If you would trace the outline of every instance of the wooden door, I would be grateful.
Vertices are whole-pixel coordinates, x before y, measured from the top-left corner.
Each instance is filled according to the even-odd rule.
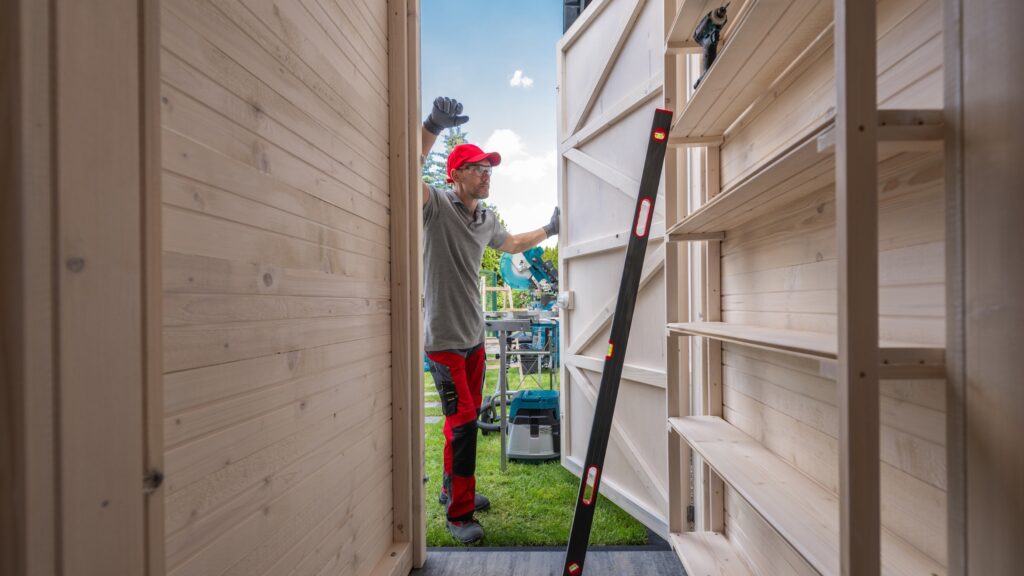
[[[559,136],[559,189],[563,218],[560,237],[560,274],[563,288],[571,299],[561,312],[563,361],[562,384],[562,464],[579,476],[585,456],[624,260],[653,111],[661,102],[662,70],[662,3],[654,0],[600,0],[590,5],[558,44],[559,87],[558,114]],[[600,492],[658,533],[667,535],[667,450],[665,428],[665,397],[664,198],[662,189],[659,194],[634,317]]]

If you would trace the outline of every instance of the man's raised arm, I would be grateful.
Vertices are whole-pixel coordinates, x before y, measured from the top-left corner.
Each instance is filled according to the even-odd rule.
[[[470,117],[461,115],[464,106],[455,99],[445,97],[437,97],[433,103],[431,111],[423,122],[422,135],[422,155],[420,159],[421,170],[426,156],[435,143],[438,136],[444,129],[459,126],[467,122]],[[422,186],[422,202],[425,206],[429,198],[429,190],[425,182]]]

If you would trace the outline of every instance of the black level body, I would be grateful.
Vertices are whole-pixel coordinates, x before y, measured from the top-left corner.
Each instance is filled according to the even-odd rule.
[[[647,140],[648,146],[629,238],[622,277],[612,324],[608,351],[604,365],[582,477],[565,558],[563,576],[578,576],[582,574],[611,429],[612,419],[625,358],[626,348],[634,312],[667,145],[672,115],[670,111],[659,109],[655,112],[653,124]]]

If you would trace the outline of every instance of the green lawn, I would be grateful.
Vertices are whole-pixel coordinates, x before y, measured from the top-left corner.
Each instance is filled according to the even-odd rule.
[[[476,514],[485,530],[485,537],[480,546],[564,546],[567,542],[579,484],[579,480],[554,460],[540,464],[509,462],[506,472],[500,472],[500,440],[497,433],[479,436],[477,460],[477,490],[491,499],[492,509]],[[426,425],[426,468],[429,480],[426,486],[427,546],[459,546],[446,530],[444,510],[437,500],[442,480],[443,421]],[[607,499],[599,498],[590,540],[591,545],[638,545],[647,543],[647,529]],[[429,371],[425,376],[425,403],[438,402],[438,397]],[[498,370],[490,369],[486,376],[485,395],[495,390]],[[548,379],[546,374],[540,387],[532,377],[524,384],[524,388],[546,388]],[[518,387],[518,371],[509,370],[510,387]],[[425,413],[429,416],[441,416],[440,408],[427,406]]]

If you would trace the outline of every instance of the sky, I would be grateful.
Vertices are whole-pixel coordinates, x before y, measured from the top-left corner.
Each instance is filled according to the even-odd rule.
[[[562,0],[475,1],[463,0],[421,0],[421,55],[422,109],[424,116],[428,113],[436,96],[449,96],[462,102],[469,121],[463,128],[470,142],[502,155],[502,164],[492,173],[490,202],[499,210],[510,232],[519,233],[533,230],[547,223],[557,202],[556,163],[556,44],[562,34]],[[443,150],[443,140],[439,138],[434,150]],[[553,237],[545,245],[555,245]]]

